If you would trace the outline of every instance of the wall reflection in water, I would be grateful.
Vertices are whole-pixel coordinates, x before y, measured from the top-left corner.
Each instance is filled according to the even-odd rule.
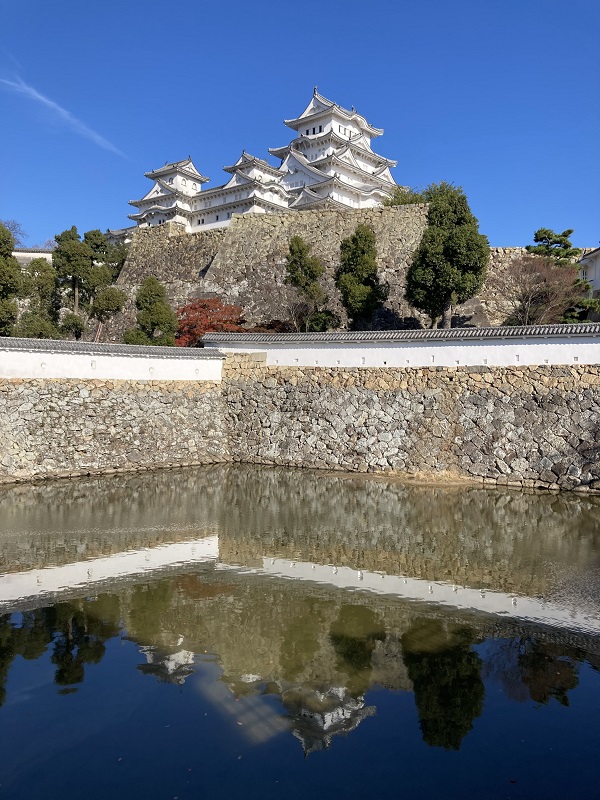
[[[49,655],[58,691],[71,694],[81,686],[91,665],[101,665],[109,642],[123,635],[138,648],[140,679],[183,685],[198,672],[202,658],[214,656],[220,665],[221,681],[199,682],[200,689],[227,714],[236,700],[244,701],[246,735],[262,742],[286,729],[299,739],[306,753],[328,748],[337,735],[347,734],[376,713],[377,690],[413,693],[424,743],[457,751],[482,713],[486,686],[498,686],[509,701],[568,705],[584,662],[600,668],[598,637],[579,630],[526,625],[521,620],[478,614],[303,581],[286,580],[251,571],[269,557],[378,572],[563,602],[597,615],[598,504],[586,498],[425,487],[408,487],[386,481],[229,466],[191,471],[5,489],[0,496],[0,567],[7,578],[99,558],[218,535],[218,557],[202,566],[182,562],[146,574],[118,575],[100,585],[66,586],[38,607],[32,596],[14,600],[0,620],[0,702],[5,703],[7,675],[19,657],[30,661]]]

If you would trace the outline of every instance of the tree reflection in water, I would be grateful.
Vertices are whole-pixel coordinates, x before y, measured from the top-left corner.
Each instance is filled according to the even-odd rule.
[[[429,745],[442,747],[448,750],[458,750],[464,738],[472,728],[474,720],[481,715],[485,691],[481,676],[482,663],[478,654],[471,649],[476,639],[470,628],[447,625],[438,620],[416,620],[402,638],[405,664],[413,684],[415,700],[418,709],[423,740]]]
[[[38,659],[51,647],[51,661],[55,666],[54,683],[62,688],[61,693],[76,692],[76,685],[84,682],[86,665],[100,663],[105,653],[105,641],[120,634],[120,605],[118,596],[105,594],[95,599],[60,603],[47,607],[23,612],[18,622],[10,615],[0,616],[0,706],[5,702],[5,684],[9,669],[17,655],[29,661]]]

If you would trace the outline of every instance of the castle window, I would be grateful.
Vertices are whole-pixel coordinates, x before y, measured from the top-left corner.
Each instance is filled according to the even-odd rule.
[[[322,132],[323,128],[322,129],[322,125],[319,125],[319,133]]]
[[[216,217],[216,221],[220,220],[219,219],[219,215],[217,213]]]
[[[316,128],[314,126],[312,130],[313,136],[316,132]]]
[[[185,186],[187,185],[187,182],[185,178],[183,178],[182,181],[182,185]]]
[[[201,224],[204,224],[204,218],[201,219]]]
[[[306,135],[309,135],[310,132],[309,129],[306,129]]]
[[[192,187],[194,190],[198,188],[197,187],[196,183],[194,183],[193,182]]]

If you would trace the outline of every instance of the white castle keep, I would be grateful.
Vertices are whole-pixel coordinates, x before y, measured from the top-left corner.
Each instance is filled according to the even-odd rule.
[[[129,202],[138,212],[128,215],[140,227],[156,226],[168,222],[179,223],[188,233],[227,225],[234,214],[263,213],[321,208],[371,208],[379,205],[393,194],[396,186],[389,169],[398,163],[378,155],[371,148],[371,140],[382,134],[384,130],[373,127],[354,108],[347,110],[319,94],[315,86],[310,103],[299,117],[283,121],[295,132],[295,137],[288,145],[269,149],[269,153],[281,161],[277,167],[244,151],[235,164],[224,168],[231,176],[226,184],[202,190],[209,179],[198,172],[190,157],[144,174],[153,182],[153,187],[142,199]]]

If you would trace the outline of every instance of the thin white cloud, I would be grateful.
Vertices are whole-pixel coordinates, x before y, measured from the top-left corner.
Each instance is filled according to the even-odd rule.
[[[88,139],[101,148],[120,156],[124,156],[124,154],[110,142],[102,136],[90,128],[78,119],[70,112],[52,100],[39,93],[36,89],[28,85],[18,77],[14,80],[0,78],[0,84],[31,99],[49,109],[74,132]]]

